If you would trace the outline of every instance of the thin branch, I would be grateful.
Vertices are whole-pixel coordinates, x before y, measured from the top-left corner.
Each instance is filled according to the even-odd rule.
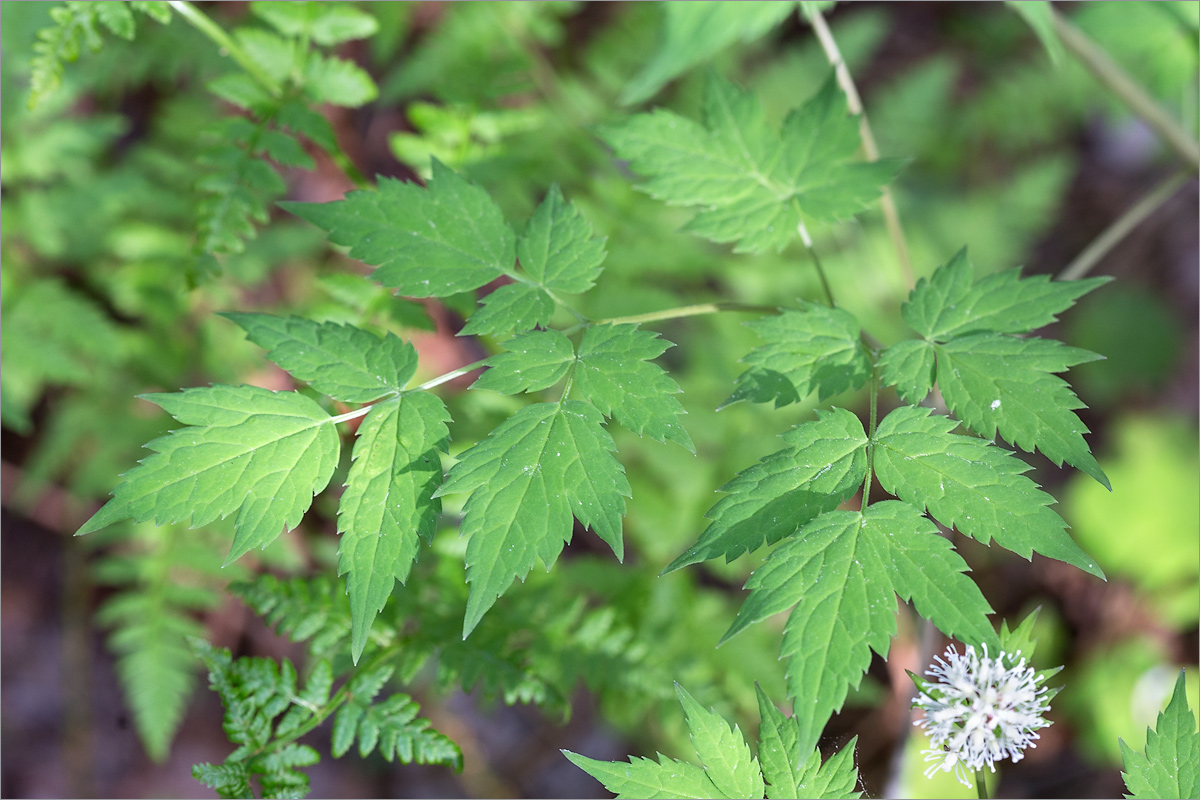
[[[215,43],[223,53],[227,54],[273,96],[279,96],[282,90],[278,83],[261,69],[258,65],[225,30],[187,0],[169,0],[170,6],[188,22]]]
[[[1200,169],[1200,148],[1195,139],[1187,134],[1176,120],[1171,117],[1106,51],[1090,39],[1077,27],[1056,11],[1051,11],[1055,30],[1067,50],[1081,62],[1096,79],[1117,96],[1158,135],[1171,150],[1194,172]]]
[[[1163,181],[1111,224],[1082,251],[1071,262],[1058,276],[1057,280],[1075,280],[1083,277],[1138,225],[1159,208],[1182,186],[1190,180],[1190,176],[1177,172]]]
[[[858,115],[861,141],[864,154],[869,161],[879,160],[879,151],[854,82],[832,34],[819,10],[813,9],[810,15],[802,10],[802,14],[812,27],[830,64],[834,67],[837,80],[846,96],[849,113]],[[916,285],[908,247],[894,198],[889,187],[883,186],[880,203],[886,226],[908,287]]]
[[[608,324],[638,324],[728,311],[777,314],[780,309],[776,306],[770,306],[750,304],[732,301],[715,302],[668,309],[636,315],[598,320],[593,323],[597,325]]]

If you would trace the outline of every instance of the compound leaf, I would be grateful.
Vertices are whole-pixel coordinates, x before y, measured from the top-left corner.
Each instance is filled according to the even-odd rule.
[[[882,487],[903,500],[924,509],[945,526],[955,528],[986,545],[994,538],[998,544],[1030,560],[1033,551],[1063,561],[1102,578],[1103,573],[1066,533],[1066,523],[1049,507],[1055,500],[1022,474],[1031,468],[1016,457],[985,440],[950,433],[959,423],[948,417],[932,414],[930,409],[902,405],[882,420],[874,436],[873,466]]]
[[[1146,800],[1153,798],[1196,798],[1200,792],[1198,783],[1200,772],[1200,737],[1197,732],[1196,716],[1188,707],[1185,686],[1185,674],[1181,671],[1166,709],[1158,715],[1155,730],[1147,729],[1145,754],[1133,750],[1121,739],[1120,744],[1124,769],[1122,774],[1129,792],[1125,797]]]
[[[852,495],[865,479],[867,437],[859,419],[845,408],[828,411],[818,410],[818,420],[802,424],[782,436],[788,446],[766,457],[740,473],[719,490],[729,494],[705,514],[711,521],[697,543],[668,566],[666,572],[722,555],[729,561],[764,544],[777,542],[826,511],[830,511]]]
[[[566,336],[555,330],[532,331],[518,336],[506,343],[507,350],[488,359],[489,368],[477,379],[472,388],[487,389],[507,394],[542,390],[554,385],[566,375],[575,358],[573,345]]]
[[[257,313],[224,313],[227,317],[247,331],[247,338],[268,351],[267,357],[296,378],[310,384],[315,390],[341,401],[352,403],[365,403],[387,394],[401,392],[415,373],[418,358],[412,345],[387,332],[382,340],[373,333],[352,326],[329,322],[321,323],[298,317],[283,317]]]
[[[797,401],[816,391],[820,401],[845,391],[859,388],[870,378],[871,365],[860,339],[861,333],[856,317],[846,311],[803,301],[799,310],[784,310],[778,316],[766,317],[747,324],[764,340],[764,344],[753,350],[742,361],[752,365],[751,370],[739,377],[735,391],[721,406],[725,406],[742,399],[761,401],[773,399],[777,407],[787,404],[794,397]],[[764,376],[783,376],[794,388],[794,392],[779,391],[763,395]]]
[[[911,506],[896,500],[869,505],[865,513],[842,511],[823,513],[776,549],[745,585],[751,592],[722,643],[754,622],[795,606],[785,627],[781,655],[788,659],[787,681],[790,696],[805,699],[795,707],[801,753],[811,752],[830,715],[842,706],[849,686],[858,685],[870,662],[871,649],[885,657],[895,628],[895,594],[912,599],[919,609],[946,633],[996,646],[996,637],[985,617],[991,610],[974,583],[962,574],[968,568],[932,523]]]
[[[1017,334],[1026,333],[1057,321],[1057,314],[1071,307],[1079,297],[1108,282],[1112,278],[1102,277],[1071,281],[1051,282],[1047,274],[1021,278],[1019,269],[1011,269],[976,280],[965,246],[945,265],[941,267],[928,279],[922,278],[912,292],[902,311],[905,321],[926,339],[943,341],[951,337],[982,331]]]
[[[359,428],[344,492],[339,508],[339,574],[346,574],[352,619],[352,657],[356,664],[366,643],[372,621],[390,596],[395,581],[405,582],[418,551],[420,538],[431,542],[442,503],[432,496],[442,479],[439,451],[445,451],[449,437],[446,424],[450,418],[440,398],[426,392],[415,392],[374,405]]]
[[[417,703],[405,694],[394,694],[382,702],[373,703],[356,695],[336,711],[333,724],[331,754],[339,759],[357,739],[359,755],[364,758],[377,749],[389,763],[398,759],[401,763],[442,764],[461,769],[462,754],[457,745],[446,736],[431,728],[428,720],[416,717],[419,707]]]
[[[458,335],[502,335],[514,332],[523,332],[548,322],[553,315],[555,304],[550,295],[543,289],[525,284],[515,283],[500,287],[482,299],[482,307],[474,313]]]
[[[686,413],[674,395],[680,391],[678,384],[660,367],[651,362],[673,344],[659,338],[655,333],[638,329],[635,324],[591,326],[587,329],[580,343],[575,383],[584,397],[607,416],[615,416],[626,428],[640,435],[647,435],[659,442],[674,441],[694,453],[694,445],[679,420],[679,415]]]
[[[328,231],[332,242],[350,247],[350,255],[378,268],[371,278],[410,297],[442,297],[474,289],[514,270],[515,236],[487,192],[434,159],[431,178],[426,187],[381,177],[377,191],[351,191],[344,200],[327,203],[283,203],[284,208]]]
[[[557,185],[553,185],[527,225],[517,244],[517,253],[521,266],[538,285],[552,291],[561,291],[574,294],[585,292],[593,286],[606,255],[604,238],[594,238],[591,225],[572,204],[566,203]]]
[[[285,528],[295,528],[316,494],[326,487],[338,462],[339,441],[330,416],[310,399],[294,392],[277,393],[256,387],[215,385],[176,393],[142,395],[188,426],[148,443],[147,448],[155,452],[129,471],[109,502],[82,526],[78,534],[93,532],[125,518],[162,524],[190,520],[193,527],[203,526],[240,509],[235,524],[236,532],[227,563],[256,547],[265,547]]]
[[[601,133],[621,158],[628,159],[634,170],[648,177],[642,187],[650,194],[671,204],[701,207],[698,214],[684,229],[717,242],[736,242],[735,252],[779,251],[792,240],[807,222],[839,220],[865,209],[897,171],[901,162],[888,160],[866,163],[850,163],[859,145],[857,122],[847,114],[845,100],[832,75],[818,93],[788,117],[780,134],[770,129],[756,97],[711,74],[705,88],[703,125],[663,110],[634,116],[624,124],[607,128]]]
[[[630,489],[622,467],[612,454],[616,447],[603,425],[603,416],[590,403],[569,400],[558,403],[539,403],[521,409],[463,455],[435,496],[459,492],[472,492],[464,508],[463,534],[470,537],[466,551],[467,580],[470,585],[464,629],[464,639],[515,578],[523,579],[539,558],[549,568],[573,533],[572,513],[584,526],[590,527],[622,558],[621,520]]]
[[[701,767],[659,754],[658,761],[641,757],[630,757],[628,763],[600,761],[563,750],[563,754],[573,763],[595,778],[616,795],[616,800],[693,800],[728,797],[721,793]]]
[[[1111,485],[1092,455],[1082,434],[1089,431],[1072,409],[1084,407],[1064,380],[1053,375],[1075,364],[1096,360],[1100,356],[1052,340],[1015,338],[991,333],[982,333],[955,338],[945,344],[936,346],[937,380],[949,409],[976,433],[992,439],[998,431],[1007,441],[1028,452],[1039,450],[1056,464],[1068,463],[1082,470],[1111,490]]]
[[[730,728],[729,723],[713,710],[706,710],[676,682],[676,693],[684,709],[692,744],[707,776],[717,788],[723,797],[740,798],[761,798],[764,792],[764,783],[757,759],[753,757],[738,727]]]

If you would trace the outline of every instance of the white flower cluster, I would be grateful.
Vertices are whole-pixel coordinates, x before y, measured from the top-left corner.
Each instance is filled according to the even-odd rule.
[[[930,778],[937,770],[954,771],[959,781],[970,787],[969,775],[986,765],[995,773],[994,763],[1009,756],[1014,763],[1022,759],[1025,747],[1036,747],[1037,731],[1049,725],[1042,715],[1050,708],[1043,680],[1021,655],[1002,652],[995,658],[989,658],[985,644],[980,656],[971,645],[962,656],[952,645],[926,673],[937,682],[926,684],[913,705],[925,711],[925,717],[913,723],[925,728],[931,739],[932,749],[923,751],[926,762],[933,762],[924,774]]]

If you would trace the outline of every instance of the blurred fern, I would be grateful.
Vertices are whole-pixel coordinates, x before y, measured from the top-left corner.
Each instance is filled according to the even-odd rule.
[[[135,38],[136,25],[132,11],[138,11],[163,24],[170,22],[170,9],[167,2],[150,2],[145,0],[130,2],[85,2],[81,0],[73,0],[51,10],[50,14],[54,24],[41,30],[38,35],[32,67],[29,107],[34,108],[62,85],[63,62],[75,62],[85,46],[93,52],[100,50],[103,44],[98,25],[102,26],[121,38],[131,41]]]
[[[163,761],[178,729],[195,682],[195,662],[187,639],[203,635],[204,628],[194,617],[194,613],[216,607],[221,600],[217,589],[230,574],[221,572],[221,559],[209,538],[170,526],[136,525],[125,543],[125,552],[109,555],[96,564],[93,571],[96,581],[121,588],[98,609],[96,620],[111,631],[107,644],[116,655],[116,670],[140,738],[151,759]]]

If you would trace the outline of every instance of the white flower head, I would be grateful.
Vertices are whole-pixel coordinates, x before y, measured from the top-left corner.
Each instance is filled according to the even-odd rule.
[[[969,645],[961,656],[953,645],[948,648],[944,657],[935,657],[936,664],[925,673],[937,682],[920,682],[921,691],[913,705],[924,710],[925,716],[913,724],[926,728],[933,749],[923,751],[926,762],[933,762],[924,774],[929,778],[938,771],[954,771],[958,780],[969,787],[968,775],[986,766],[995,773],[995,762],[1008,757],[1015,763],[1022,758],[1024,749],[1036,746],[1037,731],[1051,724],[1042,717],[1050,706],[1044,681],[1018,652],[1011,654],[1001,651],[997,658],[989,658],[985,644],[980,655]]]

